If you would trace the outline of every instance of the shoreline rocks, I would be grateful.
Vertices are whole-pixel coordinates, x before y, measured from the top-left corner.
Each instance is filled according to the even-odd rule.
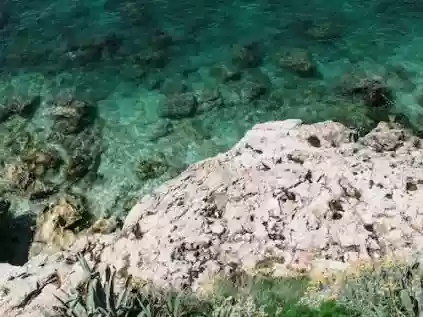
[[[132,209],[126,219],[121,231],[106,235],[96,234],[79,237],[67,250],[50,255],[41,254],[32,258],[22,267],[5,267],[0,277],[0,285],[10,290],[7,295],[0,295],[0,316],[31,316],[33,312],[50,311],[55,301],[53,295],[72,289],[80,277],[80,268],[74,257],[79,251],[91,263],[101,269],[108,264],[114,265],[122,277],[132,275],[135,279],[160,286],[201,290],[219,274],[235,274],[240,271],[284,275],[330,270],[345,270],[352,263],[378,261],[384,258],[407,258],[417,253],[423,239],[423,220],[420,197],[423,190],[423,151],[420,139],[393,123],[382,122],[368,134],[361,138],[353,131],[338,123],[329,121],[307,125],[296,119],[258,124],[251,130],[229,151],[192,165],[177,177],[165,183],[149,195],[143,197]],[[28,304],[19,306],[24,295],[31,291],[51,274],[58,274],[62,283],[58,285],[51,283],[44,287]],[[9,278],[25,271],[31,274],[24,278]]]

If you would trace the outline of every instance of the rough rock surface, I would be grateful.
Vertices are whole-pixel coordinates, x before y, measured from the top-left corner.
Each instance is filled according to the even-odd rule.
[[[220,271],[229,273],[239,268],[248,270],[271,269],[275,274],[316,269],[344,269],[349,263],[389,256],[401,257],[416,254],[423,241],[423,151],[420,140],[393,124],[383,123],[360,140],[354,132],[337,123],[327,122],[304,126],[298,119],[256,125],[245,137],[228,152],[193,165],[176,178],[166,183],[144,198],[132,209],[121,232],[109,235],[97,235],[81,238],[67,251],[50,256],[40,255],[31,259],[23,268],[4,265],[0,269],[0,316],[39,316],[44,309],[50,310],[54,302],[53,294],[62,295],[61,290],[68,290],[75,285],[81,277],[81,269],[74,260],[76,252],[82,252],[92,263],[113,264],[122,275],[131,274],[137,278],[160,285],[189,286],[195,290]],[[47,281],[49,282],[41,291],[33,292]]]

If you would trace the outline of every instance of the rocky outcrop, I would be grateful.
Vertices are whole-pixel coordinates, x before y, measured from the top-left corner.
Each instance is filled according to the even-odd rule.
[[[362,138],[341,124],[330,121],[306,126],[296,119],[256,125],[244,138],[229,151],[191,166],[179,176],[156,189],[152,194],[144,197],[130,212],[121,231],[110,235],[95,235],[79,238],[69,250],[48,256],[39,254],[23,267],[4,266],[0,270],[0,316],[37,316],[44,310],[50,310],[54,302],[53,294],[61,295],[63,290],[73,288],[81,277],[81,269],[74,259],[77,252],[83,253],[89,262],[100,267],[110,263],[116,267],[120,276],[133,275],[138,281],[151,282],[161,286],[190,287],[195,290],[204,289],[212,278],[221,272],[229,274],[242,270],[253,272],[262,271],[279,275],[316,270],[344,269],[351,263],[389,257],[406,257],[415,254],[422,242],[423,219],[422,202],[423,180],[421,140],[392,123],[380,123],[378,127]]]

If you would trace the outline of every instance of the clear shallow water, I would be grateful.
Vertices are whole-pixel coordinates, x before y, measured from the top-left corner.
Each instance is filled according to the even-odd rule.
[[[84,131],[98,131],[71,134],[70,138],[80,139],[83,145],[102,144],[83,153],[97,162],[89,167],[91,174],[74,181],[60,181],[60,190],[71,189],[87,196],[90,211],[97,216],[114,214],[123,216],[136,198],[176,174],[188,164],[207,158],[231,147],[254,123],[291,118],[300,118],[307,122],[336,120],[364,132],[373,127],[379,119],[386,119],[386,105],[376,109],[354,94],[340,94],[340,86],[363,91],[356,78],[346,84],[341,77],[353,72],[366,79],[379,78],[389,93],[389,112],[399,114],[414,130],[421,130],[423,69],[423,4],[416,0],[398,1],[389,0],[373,1],[287,1],[283,4],[273,1],[167,1],[6,1],[0,18],[1,68],[0,85],[3,99],[19,96],[41,96],[41,103],[34,115],[23,119],[18,114],[2,123],[3,127],[19,126],[20,131],[29,131],[37,139],[62,151],[63,139],[50,137],[61,132],[52,115],[56,110],[58,94],[68,93],[98,109],[95,127],[90,126]],[[7,197],[13,201],[12,208],[17,212],[38,211],[47,201],[28,201],[27,196],[8,192]],[[22,152],[9,153],[7,144],[2,144],[2,160],[6,169],[9,164],[21,159]],[[136,173],[140,160],[146,164],[148,176],[140,178]],[[172,167],[154,169],[150,163],[158,161]],[[8,136],[17,134],[9,129]],[[309,65],[313,71],[304,71]]]

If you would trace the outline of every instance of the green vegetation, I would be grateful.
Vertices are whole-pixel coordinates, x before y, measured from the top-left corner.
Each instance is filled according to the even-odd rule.
[[[105,276],[102,280],[99,273],[89,267],[86,261],[80,255],[80,262],[86,274],[86,278],[72,294],[67,294],[67,299],[57,298],[61,304],[57,309],[57,317],[175,317],[201,316],[220,317],[267,316],[290,317],[304,316],[308,317],[359,316],[352,311],[332,301],[322,302],[318,308],[312,308],[298,303],[303,295],[308,284],[307,279],[303,278],[282,279],[266,277],[251,277],[243,275],[231,282],[224,280],[217,282],[215,294],[206,300],[197,298],[193,295],[185,293],[152,291],[136,291],[130,288],[130,278],[127,279],[120,293],[115,293],[115,273],[110,267],[106,267]]]
[[[206,299],[197,298],[192,294],[185,293],[132,289],[130,278],[127,279],[120,293],[116,293],[114,288],[115,274],[108,266],[103,279],[99,273],[89,267],[81,256],[81,263],[88,277],[66,300],[58,298],[61,304],[57,309],[57,317],[192,317],[196,316],[213,317],[318,317],[417,317],[423,316],[423,271],[418,264],[410,265],[398,265],[374,267],[361,272],[356,275],[346,277],[337,293],[336,299],[322,301],[315,305],[308,305],[306,289],[310,284],[306,277],[290,278],[275,278],[264,276],[251,277],[245,274],[239,274],[230,280],[218,280],[214,288],[215,292]]]
[[[304,277],[290,278],[275,278],[263,276],[252,277],[244,276],[235,282],[221,281],[218,284],[214,301],[218,303],[222,303],[222,299],[234,299],[233,304],[244,308],[243,313],[236,316],[252,316],[257,315],[266,316],[289,317],[330,317],[334,316],[343,317],[356,317],[360,316],[354,309],[350,309],[333,301],[326,301],[322,302],[316,307],[310,307],[301,303],[310,280]],[[250,312],[245,308],[249,306]]]
[[[419,263],[413,264],[401,264],[377,267],[373,267],[363,271],[356,277],[347,279],[337,300],[350,307],[356,307],[360,308],[361,317],[390,317],[394,316],[409,317],[418,317],[423,316],[423,269]]]

